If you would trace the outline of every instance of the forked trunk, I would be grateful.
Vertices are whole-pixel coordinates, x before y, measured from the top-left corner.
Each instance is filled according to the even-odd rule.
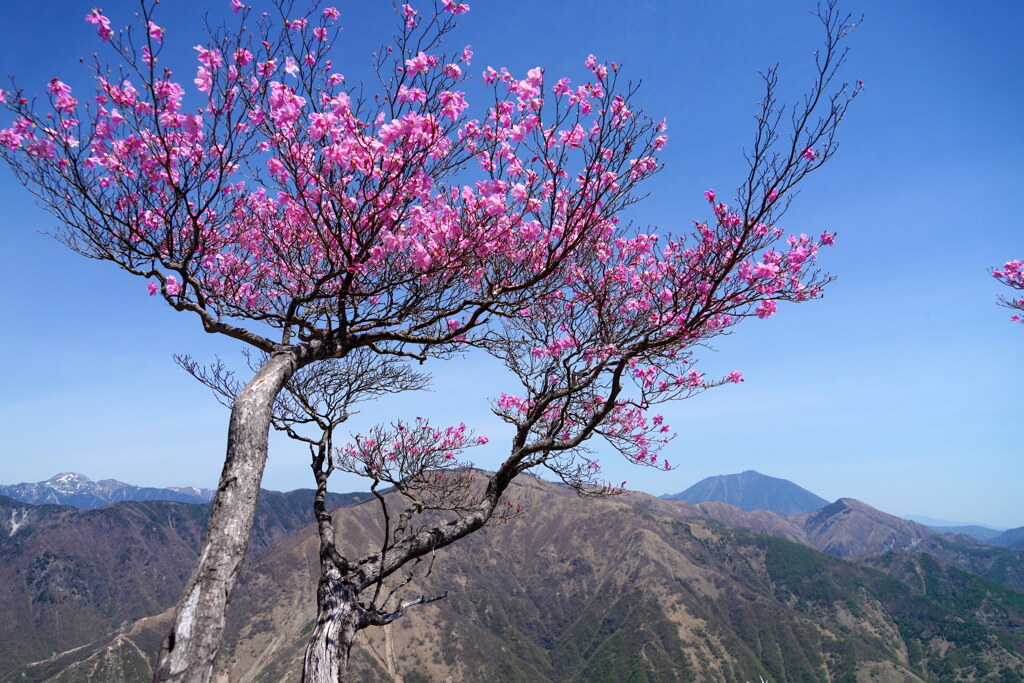
[[[360,612],[355,595],[342,579],[336,567],[331,563],[331,568],[321,577],[318,587],[318,616],[305,651],[302,683],[343,683],[349,680],[348,671],[350,652],[357,635]]]
[[[164,639],[158,659],[154,680],[187,683],[205,683],[210,680],[225,624],[226,610],[247,550],[262,476],[266,460],[271,411],[276,396],[300,363],[297,351],[271,355],[252,380],[239,394],[232,405],[226,458],[208,525],[196,564],[178,604],[172,629]]]
[[[347,561],[337,553],[333,520],[326,506],[327,482],[334,468],[331,459],[331,430],[327,430],[313,458],[312,467],[317,484],[313,507],[318,526],[320,570],[317,594],[317,619],[305,650],[302,682],[307,683],[334,683],[347,681],[350,650],[355,641],[362,615],[358,603],[358,594],[350,584],[346,583],[343,576],[348,567]]]

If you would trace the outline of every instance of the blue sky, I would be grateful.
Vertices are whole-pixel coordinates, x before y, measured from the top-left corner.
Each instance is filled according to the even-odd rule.
[[[839,238],[820,263],[838,277],[821,301],[784,307],[769,321],[747,321],[701,361],[710,373],[741,369],[747,380],[668,407],[664,412],[680,434],[665,453],[679,468],[668,473],[639,469],[605,456],[609,478],[655,494],[681,491],[703,477],[752,469],[791,480],[826,498],[853,497],[895,514],[913,513],[1007,527],[1024,525],[1024,329],[994,304],[1000,289],[987,270],[1011,258],[1024,258],[1024,231],[1014,203],[1024,187],[1024,71],[1019,28],[1024,22],[1024,3],[843,1],[844,8],[867,19],[851,38],[847,78],[867,84],[842,127],[838,157],[808,181],[781,227],[790,232],[838,232]],[[196,322],[147,296],[144,282],[73,254],[42,233],[55,225],[5,170],[1,170],[0,291],[5,322],[0,328],[0,352],[7,360],[0,403],[0,482],[38,481],[65,470],[152,486],[215,484],[223,458],[227,412],[171,362],[171,353],[237,358],[236,345],[204,334]],[[515,74],[540,65],[550,74],[580,76],[587,53],[620,62],[627,76],[644,81],[639,100],[649,112],[670,122],[665,171],[650,183],[651,196],[628,216],[664,231],[680,230],[707,213],[702,194],[709,187],[728,197],[743,173],[742,149],[750,144],[761,84],[756,71],[779,63],[782,99],[796,100],[808,84],[820,33],[806,2],[526,1],[514,3],[476,1],[454,42],[474,45],[474,68],[508,66]],[[96,1],[56,0],[44,3],[11,3],[0,26],[0,69],[36,93],[54,76],[85,87],[87,74],[77,60],[99,49],[94,29],[81,20]],[[491,362],[471,358],[431,366],[436,390],[366,406],[352,427],[419,415],[475,425],[492,443],[472,455],[484,467],[496,465],[508,432],[488,412],[486,397],[513,387]],[[366,71],[369,51],[390,36],[387,2],[338,3],[346,30],[341,64],[351,80]],[[282,439],[274,439],[264,486],[287,489],[312,486],[305,452]],[[190,61],[200,3],[163,0],[156,20],[168,29],[167,42]],[[100,5],[117,26],[128,22],[135,3],[119,0]],[[331,488],[350,491],[361,484],[338,476]],[[207,4],[216,15],[228,1]]]

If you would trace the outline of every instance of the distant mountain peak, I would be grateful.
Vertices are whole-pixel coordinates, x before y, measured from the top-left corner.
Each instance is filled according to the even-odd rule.
[[[814,512],[829,504],[826,500],[810,492],[787,480],[768,476],[754,470],[747,470],[737,474],[709,477],[682,492],[664,498],[679,499],[692,503],[711,501],[727,503],[748,511],[759,510],[767,510],[784,514],[797,514]]]
[[[825,508],[827,509],[831,508],[840,509],[849,509],[861,511],[872,511],[876,509],[854,498],[843,497],[838,499],[833,503]]]
[[[142,487],[129,484],[113,479],[94,481],[82,474],[64,471],[42,482],[0,485],[0,496],[6,496],[18,501],[33,504],[52,504],[67,505],[83,509],[91,509],[126,500],[158,500],[191,503],[205,503],[213,498],[213,490],[193,488],[179,489]]]
[[[66,472],[64,473],[60,473],[45,481],[47,483],[70,482],[90,483],[93,481],[80,473]]]

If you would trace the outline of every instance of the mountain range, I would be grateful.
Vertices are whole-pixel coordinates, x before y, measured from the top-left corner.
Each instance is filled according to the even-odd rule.
[[[156,488],[136,486],[112,479],[93,481],[84,475],[75,473],[61,473],[43,482],[0,485],[0,495],[27,503],[65,505],[86,509],[98,508],[114,502],[154,500],[202,504],[211,501],[215,492],[211,489],[193,488]]]
[[[637,681],[841,681],[1024,680],[1024,551],[988,546],[966,536],[947,536],[846,498],[811,512],[787,515],[768,510],[748,511],[716,500],[697,504],[636,494],[582,502],[564,487],[529,478],[511,490],[511,500],[527,510],[526,517],[482,531],[441,552],[405,590],[407,594],[450,592],[447,600],[412,610],[389,628],[365,632],[355,651],[354,680]],[[90,511],[0,499],[0,596],[6,615],[0,622],[0,681],[148,681],[151,661],[196,552],[209,509],[204,505],[154,501],[122,502]],[[314,610],[317,542],[310,509],[311,491],[262,494],[249,559],[232,603],[228,638],[218,662],[218,675],[246,681],[294,680]],[[376,505],[364,505],[369,493],[332,497],[339,537],[352,551],[377,547],[381,530]]]
[[[741,473],[708,477],[679,493],[661,497],[682,500],[696,504],[711,502],[724,503],[750,512],[761,511],[791,515],[815,513],[830,505],[828,501],[788,480],[767,476],[751,469]],[[1024,527],[1003,531],[980,525],[945,523],[927,518],[918,518],[917,522],[938,533],[956,536],[968,536],[991,545],[1018,548],[1024,548]],[[897,525],[909,530],[908,525]]]
[[[141,487],[111,479],[94,481],[79,473],[60,473],[43,482],[0,485],[0,495],[27,503],[65,505],[83,509],[92,509],[122,501],[166,501],[202,504],[211,501],[215,492],[211,489],[191,487]],[[789,515],[816,512],[830,503],[826,500],[788,480],[764,475],[752,469],[741,473],[708,477],[680,493],[661,496],[666,499],[677,499],[693,503],[722,502],[750,512],[761,510]],[[940,533],[969,536],[992,545],[1024,548],[1024,527],[1002,531],[985,526],[942,521],[930,518],[906,516],[908,520],[919,522]]]

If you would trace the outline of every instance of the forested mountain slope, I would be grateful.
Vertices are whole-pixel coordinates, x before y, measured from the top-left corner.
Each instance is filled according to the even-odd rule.
[[[1024,680],[1024,595],[913,551],[897,550],[871,558],[871,566],[839,559],[786,540],[728,528],[701,516],[695,507],[640,495],[583,502],[555,485],[532,480],[513,488],[513,501],[527,509],[526,517],[484,530],[437,554],[428,576],[423,562],[404,596],[449,592],[447,599],[414,609],[387,629],[371,630],[358,646],[354,669],[358,680],[381,680],[606,681],[811,681],[881,681]],[[218,667],[230,680],[277,681],[297,678],[305,636],[313,620],[317,541],[310,526],[275,544],[249,564],[233,603],[229,638]],[[102,673],[106,680],[142,680],[167,617],[134,623],[88,646],[25,670],[28,680],[73,681]],[[337,510],[338,539],[354,551],[379,545],[381,529],[373,504]]]

